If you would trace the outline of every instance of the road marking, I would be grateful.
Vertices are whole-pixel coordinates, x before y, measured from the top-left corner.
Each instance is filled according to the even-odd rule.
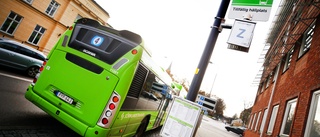
[[[16,76],[11,75],[3,73],[0,72],[0,75],[8,77],[17,79],[28,82],[33,82],[33,80],[25,78],[23,78]]]

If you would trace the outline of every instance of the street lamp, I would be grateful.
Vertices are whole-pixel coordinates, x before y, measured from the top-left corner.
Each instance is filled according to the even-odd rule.
[[[214,78],[213,83],[212,83],[209,95],[210,99],[211,97],[211,96],[214,84],[217,76],[217,72],[216,71]],[[213,65],[213,64],[215,64],[210,61],[209,63]]]

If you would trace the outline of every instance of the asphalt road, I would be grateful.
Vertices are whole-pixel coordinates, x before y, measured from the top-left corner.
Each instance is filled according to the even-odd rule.
[[[24,95],[28,86],[32,82],[32,78],[25,76],[23,72],[22,72],[0,66],[0,137],[4,136],[13,137],[20,137],[24,136],[26,137],[30,136],[37,137],[43,136],[50,137],[75,137],[80,136],[50,116],[30,102],[26,99],[25,99]]]
[[[32,79],[26,76],[21,72],[6,68],[0,67],[0,137],[79,137],[79,135],[74,132],[70,129],[53,118],[27,100],[25,99],[24,95],[29,84],[32,83]],[[238,137],[239,135],[226,131],[224,127],[226,125],[223,123],[204,116],[201,122],[201,125],[196,133],[195,137]],[[148,137],[160,137],[161,127],[154,130],[146,132],[143,136]]]

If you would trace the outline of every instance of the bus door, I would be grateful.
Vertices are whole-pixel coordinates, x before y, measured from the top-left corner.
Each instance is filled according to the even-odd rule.
[[[161,121],[162,122],[164,117],[166,113],[166,110],[168,106],[168,99],[166,99],[166,96],[168,88],[162,81],[158,80],[156,80],[152,85],[152,90],[156,92],[161,94],[161,101],[162,99],[161,103],[158,108],[159,113],[158,114],[155,122],[154,127],[159,127],[157,126],[161,125]]]

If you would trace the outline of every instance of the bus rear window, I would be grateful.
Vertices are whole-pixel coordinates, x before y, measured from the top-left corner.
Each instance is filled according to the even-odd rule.
[[[76,38],[78,41],[82,41],[82,42],[86,43],[86,44],[104,51],[109,53],[113,51],[115,48],[121,44],[121,42],[117,40],[110,37],[108,37],[102,34],[92,31],[91,31],[87,29],[80,29],[80,30]]]
[[[109,64],[113,64],[114,62],[120,58],[125,54],[137,46],[139,45],[136,43],[131,42],[128,40],[118,36],[106,30],[96,27],[81,24],[77,24],[75,27],[68,45],[70,47],[77,50],[94,57]]]

